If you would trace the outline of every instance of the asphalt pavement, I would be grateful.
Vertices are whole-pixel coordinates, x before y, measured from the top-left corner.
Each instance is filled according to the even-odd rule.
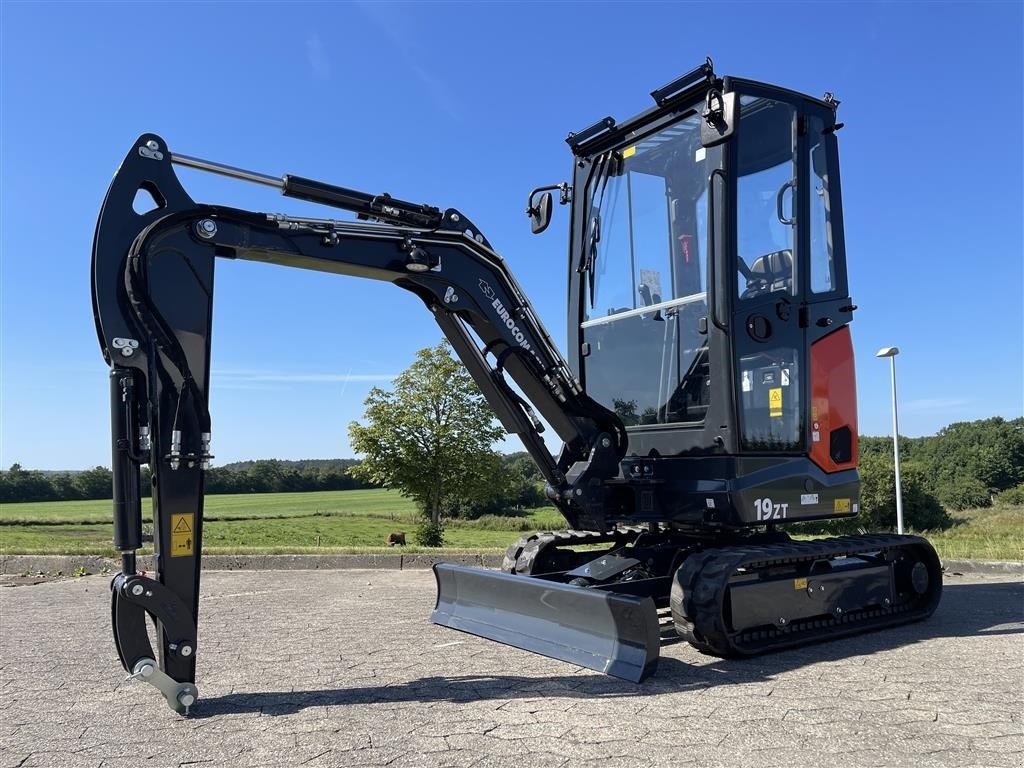
[[[927,622],[752,659],[724,660],[704,656],[680,642],[664,646],[657,674],[639,686],[430,624],[434,579],[427,570],[213,571],[204,574],[198,652],[199,702],[187,720],[171,711],[156,690],[143,682],[125,682],[110,638],[108,578],[98,576],[0,588],[0,768],[187,766],[520,766],[758,766],[1019,766],[1024,764],[1024,584],[1015,575],[948,575],[942,605]]]

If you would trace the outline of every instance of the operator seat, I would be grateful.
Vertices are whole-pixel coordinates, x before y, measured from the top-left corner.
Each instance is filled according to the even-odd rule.
[[[793,261],[791,251],[787,249],[763,255],[754,261],[747,276],[747,285],[740,299],[750,299],[767,293],[782,292],[791,295],[793,284]]]

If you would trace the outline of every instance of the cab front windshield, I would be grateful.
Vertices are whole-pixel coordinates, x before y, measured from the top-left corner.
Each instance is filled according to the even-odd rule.
[[[707,336],[699,331],[700,320],[707,316],[706,274],[707,174],[704,148],[700,142],[700,115],[695,114],[599,159],[586,196],[591,208],[584,246],[589,265],[584,291],[582,329],[586,353],[583,363],[588,394],[617,413],[626,426],[702,421],[710,399]]]

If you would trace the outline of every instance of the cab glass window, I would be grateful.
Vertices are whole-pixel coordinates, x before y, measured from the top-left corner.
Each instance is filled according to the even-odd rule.
[[[737,291],[740,300],[747,301],[781,295],[795,295],[797,287],[794,252],[796,226],[797,170],[795,147],[795,109],[789,104],[761,97],[743,96],[740,100],[741,127],[737,139]]]
[[[707,235],[707,176],[705,151],[700,142],[700,115],[694,114],[601,158],[605,172],[596,174],[587,195],[592,209],[585,248],[591,264],[584,277],[582,330],[586,348],[583,364],[587,394],[616,412],[627,426],[702,421],[710,401],[710,371],[706,335],[700,333],[700,320],[707,316],[705,243]]]
[[[823,122],[818,118],[809,118],[808,123],[808,147],[810,175],[810,259],[810,284],[812,293],[829,293],[836,289],[833,244],[830,213],[832,209],[830,195],[828,166]]]

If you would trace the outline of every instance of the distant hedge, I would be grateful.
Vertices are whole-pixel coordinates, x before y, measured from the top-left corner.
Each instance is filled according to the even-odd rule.
[[[206,472],[206,492],[211,493],[261,493],[265,492],[347,490],[375,487],[346,473],[356,460],[334,460],[283,461],[267,460],[244,462],[212,468]],[[9,470],[0,472],[0,502],[20,502],[101,499],[111,499],[112,477],[110,469],[98,467],[83,471],[58,473],[26,470],[16,463]],[[147,466],[142,469],[142,491],[145,496],[151,494],[151,475]]]
[[[358,462],[353,459],[329,459],[296,461],[268,460],[238,462],[210,469],[206,474],[205,489],[207,493],[257,493],[349,490],[380,487],[352,477],[347,471]],[[9,470],[0,472],[0,503],[101,499],[111,499],[112,472],[101,466],[78,472],[48,472],[24,469],[16,463]],[[525,452],[502,456],[504,469],[509,479],[502,492],[473,509],[452,508],[445,516],[474,518],[484,514],[502,515],[516,509],[544,506],[549,503],[541,491],[540,475]],[[147,497],[151,492],[151,474],[148,467],[142,467],[142,494]]]

